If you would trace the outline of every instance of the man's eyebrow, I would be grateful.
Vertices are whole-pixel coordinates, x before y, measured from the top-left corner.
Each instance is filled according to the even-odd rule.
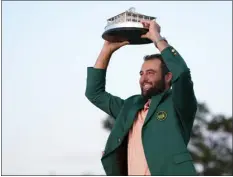
[[[153,69],[149,69],[147,70],[146,71],[146,72],[151,71],[155,72],[157,71]]]
[[[152,69],[147,69],[145,72],[151,71],[156,72],[156,70]],[[139,74],[140,74],[144,71],[140,70]]]

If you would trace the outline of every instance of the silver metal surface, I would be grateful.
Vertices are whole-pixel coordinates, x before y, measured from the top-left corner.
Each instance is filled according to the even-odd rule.
[[[105,32],[106,31],[110,29],[120,28],[125,27],[127,27],[125,28],[129,27],[144,28],[142,24],[143,23],[137,22],[124,22],[120,23],[117,23],[109,25],[108,24],[105,28]]]

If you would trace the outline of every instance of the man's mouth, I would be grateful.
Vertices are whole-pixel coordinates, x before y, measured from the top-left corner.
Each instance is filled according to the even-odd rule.
[[[143,90],[148,90],[153,86],[150,84],[147,83],[143,84]]]

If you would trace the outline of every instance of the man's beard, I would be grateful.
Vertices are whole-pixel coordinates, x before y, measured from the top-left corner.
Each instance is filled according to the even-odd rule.
[[[165,89],[165,81],[164,79],[160,79],[162,80],[158,81],[153,85],[156,85],[147,90],[143,92],[143,88],[141,86],[141,93],[144,99],[148,100],[149,99],[153,96],[157,96],[155,95],[162,93]]]

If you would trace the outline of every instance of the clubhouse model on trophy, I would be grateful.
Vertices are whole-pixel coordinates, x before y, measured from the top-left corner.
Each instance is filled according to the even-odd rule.
[[[130,9],[120,14],[110,18],[107,21],[107,25],[103,34],[102,33],[102,38],[108,41],[113,42],[118,42],[129,41],[131,45],[132,44],[136,45],[141,44],[145,44],[152,43],[152,41],[148,39],[142,38],[140,36],[147,33],[149,29],[143,27],[142,23],[139,22],[142,20],[152,20],[157,18],[145,15],[135,12],[135,8],[131,7]]]

